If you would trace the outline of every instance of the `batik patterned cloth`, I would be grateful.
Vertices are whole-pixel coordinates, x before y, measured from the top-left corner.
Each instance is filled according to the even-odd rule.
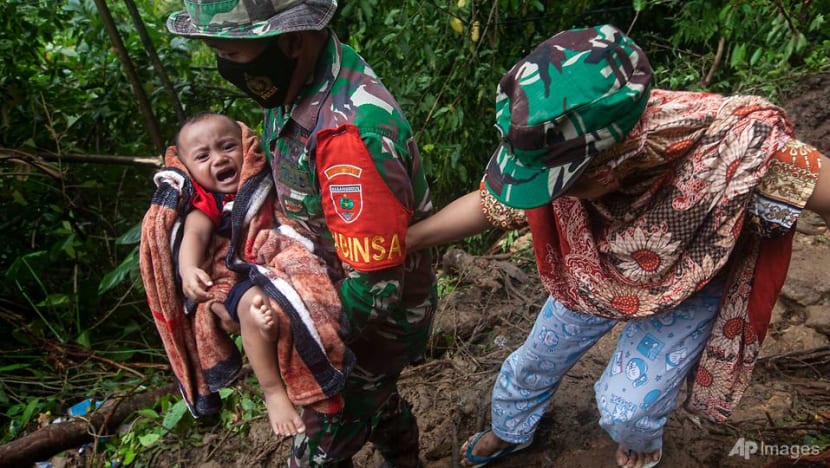
[[[653,316],[678,305],[722,271],[729,272],[723,304],[697,370],[696,381],[686,407],[720,422],[730,414],[748,384],[773,305],[786,275],[791,245],[792,223],[814,188],[818,172],[818,153],[806,149],[793,138],[792,128],[783,111],[761,98],[749,96],[724,97],[711,94],[653,90],[644,116],[624,141],[599,155],[583,175],[611,188],[610,193],[589,201],[564,196],[526,213],[533,236],[540,276],[550,294],[571,309],[586,314],[622,320]],[[760,236],[750,206],[767,221],[782,222],[778,237]],[[764,201],[786,207],[784,216],[763,209]],[[499,220],[516,224],[517,216],[500,212]],[[485,189],[485,214],[495,212]]]
[[[749,206],[749,220],[761,236],[769,238],[781,235],[793,227],[815,186],[821,165],[821,154],[816,148],[797,140],[790,140],[774,156],[768,171],[755,191]]]

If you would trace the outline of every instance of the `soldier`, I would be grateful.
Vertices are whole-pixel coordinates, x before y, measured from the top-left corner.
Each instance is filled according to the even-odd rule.
[[[318,250],[329,266],[331,278],[338,287],[351,330],[346,340],[357,360],[344,391],[345,409],[334,418],[307,408],[301,413],[306,432],[295,437],[289,466],[351,466],[351,456],[370,440],[392,467],[419,467],[417,425],[408,403],[398,394],[397,381],[404,366],[423,358],[436,302],[435,280],[430,252],[409,252],[405,244],[407,226],[430,215],[432,208],[428,186],[412,131],[398,104],[361,56],[344,43],[327,26],[337,7],[336,0],[185,0],[186,10],[171,14],[166,24],[171,33],[201,39],[216,52],[218,72],[264,108],[263,146],[269,159],[283,212],[307,225],[318,237]]]
[[[493,227],[530,226],[541,281],[550,295],[524,344],[505,359],[492,393],[491,427],[470,437],[462,449],[462,466],[482,466],[530,446],[539,422],[564,375],[586,351],[619,322],[625,322],[613,358],[594,387],[601,425],[618,444],[615,463],[626,468],[652,467],[661,461],[664,426],[678,399],[681,384],[691,375],[694,381],[686,403],[687,409],[719,423],[728,418],[748,384],[775,301],[786,276],[795,222],[804,208],[817,212],[830,226],[830,161],[814,148],[797,140],[784,111],[758,96],[732,96],[651,89],[652,70],[643,51],[617,28],[609,25],[564,31],[543,42],[502,77],[497,91],[496,118],[502,140],[491,160],[479,190],[462,197],[408,231],[410,249],[440,244]]]

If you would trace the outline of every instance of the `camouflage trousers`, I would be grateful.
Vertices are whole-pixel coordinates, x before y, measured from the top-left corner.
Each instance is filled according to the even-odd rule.
[[[410,406],[398,393],[397,380],[404,367],[423,358],[430,330],[435,306],[431,304],[418,310],[411,309],[376,325],[370,324],[347,344],[356,355],[356,363],[343,392],[345,406],[342,414],[328,415],[305,408],[302,416],[306,429],[305,433],[295,436],[289,466],[293,468],[308,467],[352,467],[351,457],[369,440],[391,466],[403,468],[419,467],[419,432]]]

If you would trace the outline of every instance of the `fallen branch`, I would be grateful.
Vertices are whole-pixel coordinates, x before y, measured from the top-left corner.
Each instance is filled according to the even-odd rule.
[[[161,167],[163,161],[161,156],[138,156],[83,154],[57,154],[46,152],[31,153],[23,150],[0,147],[0,160],[16,160],[32,164],[38,163],[42,164],[46,161],[55,162],[69,162],[105,164],[132,165],[150,167]]]
[[[176,384],[170,384],[160,388],[119,398],[108,400],[86,418],[76,417],[69,421],[49,425],[0,447],[0,466],[30,466],[36,462],[45,460],[65,450],[80,447],[100,437],[114,433],[124,420],[136,410],[152,406],[159,397],[176,392]]]
[[[819,364],[826,364],[830,358],[830,345],[827,345],[811,349],[791,351],[759,358],[757,363],[769,365],[771,363],[777,366],[785,365],[783,366],[804,367]]]

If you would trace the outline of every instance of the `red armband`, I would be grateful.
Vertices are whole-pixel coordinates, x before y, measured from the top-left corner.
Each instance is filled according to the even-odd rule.
[[[377,271],[402,264],[405,257],[405,237],[412,211],[403,206],[390,189],[378,171],[368,149],[361,138],[357,127],[352,124],[344,124],[337,128],[321,131],[318,135],[316,160],[318,178],[320,182],[323,209],[328,227],[331,232],[339,259],[360,271]]]

